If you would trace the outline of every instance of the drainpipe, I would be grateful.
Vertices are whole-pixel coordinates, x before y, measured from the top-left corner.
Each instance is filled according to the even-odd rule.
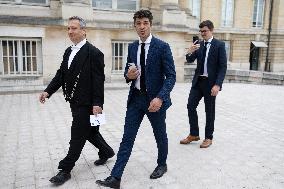
[[[270,42],[271,34],[272,22],[273,6],[273,0],[269,1],[271,2],[270,7],[269,22],[268,35],[268,39],[267,46],[268,44],[266,56],[265,67],[265,71],[271,72],[269,71],[271,71],[270,66],[269,56]]]

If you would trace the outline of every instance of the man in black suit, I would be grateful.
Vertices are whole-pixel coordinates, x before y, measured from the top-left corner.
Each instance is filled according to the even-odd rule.
[[[198,40],[194,41],[190,48],[188,53],[186,57],[187,62],[194,62],[197,58],[197,67],[192,81],[192,85],[189,96],[187,105],[190,128],[190,134],[184,139],[179,142],[182,144],[187,144],[191,142],[200,140],[199,136],[198,117],[196,109],[202,97],[204,97],[205,109],[206,115],[205,138],[199,148],[207,148],[212,144],[214,128],[215,112],[215,102],[217,94],[221,90],[223,81],[226,73],[227,67],[227,61],[225,47],[225,43],[214,38],[213,39],[213,34],[214,24],[209,20],[201,22],[199,26],[201,35],[203,39],[199,44]]]
[[[62,87],[64,96],[66,101],[69,101],[73,119],[71,129],[71,137],[69,149],[67,156],[62,160],[59,163],[58,169],[60,169],[59,173],[50,179],[50,182],[59,185],[71,178],[70,173],[81,153],[86,141],[87,140],[99,149],[99,159],[95,161],[95,165],[102,165],[110,158],[114,156],[114,151],[106,142],[99,132],[99,127],[92,127],[90,124],[90,115],[92,114],[96,115],[102,111],[104,100],[104,82],[105,78],[104,71],[104,55],[100,50],[86,41],[86,23],[82,18],[75,16],[69,18],[68,27],[68,34],[70,39],[73,43],[73,45],[65,50],[62,63],[55,76],[45,90],[40,94],[39,99],[41,103],[44,103],[46,98],[50,98],[52,94]]]

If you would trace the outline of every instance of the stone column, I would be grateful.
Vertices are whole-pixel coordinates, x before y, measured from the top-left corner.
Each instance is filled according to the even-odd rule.
[[[72,16],[79,16],[86,20],[94,20],[93,11],[92,5],[90,0],[62,0],[61,10],[63,19],[67,19]]]
[[[185,11],[185,12],[190,14],[191,13],[191,9],[192,9],[190,6],[190,5],[189,1],[191,0],[179,0],[179,6],[181,10]]]
[[[156,10],[160,9],[160,6],[161,2],[159,2],[163,0],[150,0],[151,3],[150,6],[151,9],[156,9]]]
[[[149,9],[150,4],[149,6],[150,3],[149,0],[140,0],[140,4],[139,9]]]
[[[178,3],[179,0],[161,0],[161,7],[164,7],[164,9],[171,10],[175,10],[179,9],[179,4],[178,6],[179,1]]]
[[[161,4],[160,6],[162,13],[162,25],[174,25],[185,26],[186,24],[186,16],[185,11],[182,11],[179,6],[179,0],[161,0]]]

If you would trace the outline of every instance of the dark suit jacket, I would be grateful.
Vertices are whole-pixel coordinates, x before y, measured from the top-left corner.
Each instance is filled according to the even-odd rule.
[[[214,38],[212,39],[210,48],[207,60],[207,68],[209,84],[211,88],[215,85],[222,87],[222,84],[226,73],[227,67],[227,61],[225,47],[225,43]],[[204,42],[200,42],[200,48],[196,51],[194,52],[190,55],[186,55],[186,59],[188,63],[194,62],[196,58],[197,60],[197,67],[195,71],[195,74],[192,81],[192,85],[193,87],[197,84],[199,73],[200,75],[201,64],[203,64],[202,59],[203,54]]]
[[[55,76],[45,90],[50,96],[55,92],[61,87],[63,88],[63,92],[66,100],[79,105],[87,105],[98,106],[103,107],[104,99],[104,82],[105,78],[104,71],[104,56],[102,52],[88,42],[85,43],[77,53],[74,58],[68,70],[68,62],[69,56],[71,52],[71,47],[67,48],[63,56],[63,60],[60,67],[57,72]],[[67,97],[71,96],[73,90],[73,96],[71,99]]]
[[[171,50],[168,44],[154,37],[153,36],[150,45],[147,56],[145,70],[145,81],[147,94],[151,101],[153,98],[157,97],[163,100],[163,104],[161,109],[167,109],[171,104],[170,93],[174,86],[176,79],[176,75],[174,63],[172,55]],[[128,48],[128,52],[127,63],[134,63],[137,67],[137,52],[139,44],[138,40],[130,44]],[[124,75],[127,82],[132,81],[128,98],[128,103],[130,102],[135,85],[135,80],[129,80],[126,75],[128,71],[129,65],[127,64],[125,68],[125,72]]]

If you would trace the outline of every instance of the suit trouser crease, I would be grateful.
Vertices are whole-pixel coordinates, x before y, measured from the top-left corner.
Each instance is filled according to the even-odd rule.
[[[62,170],[70,172],[73,168],[75,166],[75,162],[79,159],[81,152],[87,140],[92,144],[99,149],[99,157],[107,157],[107,153],[108,154],[112,152],[112,148],[107,144],[101,135],[99,131],[99,127],[92,127],[89,122],[90,108],[89,106],[84,106],[70,105],[73,119],[71,129],[71,138],[69,144],[69,149],[67,154],[65,158],[59,162],[59,164],[58,169],[62,169]]]
[[[116,162],[112,170],[111,175],[117,178],[121,178],[125,167],[128,161],[131,154],[135,139],[141,123],[143,119],[145,114],[146,114],[152,126],[154,135],[156,140],[158,151],[158,157],[157,161],[158,165],[165,165],[167,157],[168,149],[168,141],[166,131],[166,126],[165,122],[166,112],[160,113],[148,113],[149,100],[146,95],[140,95],[134,94],[132,99],[128,105],[125,120],[124,133],[117,156]]]
[[[195,136],[199,136],[198,116],[196,110],[200,100],[204,97],[205,111],[206,115],[205,136],[205,138],[212,139],[213,137],[214,128],[215,112],[215,104],[216,98],[215,96],[211,96],[211,90],[207,79],[199,79],[197,84],[191,88],[190,93],[188,99],[188,105],[187,103],[189,121],[190,127],[190,135]]]

